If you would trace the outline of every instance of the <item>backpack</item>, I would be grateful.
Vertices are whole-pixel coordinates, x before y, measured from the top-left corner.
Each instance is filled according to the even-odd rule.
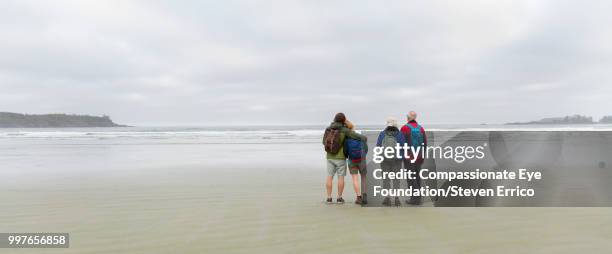
[[[383,140],[382,140],[381,144],[384,150],[385,149],[388,147],[391,147],[395,148],[398,142],[397,141],[396,137],[393,135],[391,135],[386,132],[384,132]],[[382,160],[387,161],[394,161],[400,158],[393,158],[385,158]]]
[[[325,151],[332,154],[337,154],[342,146],[341,141],[341,131],[342,130],[329,127],[325,130],[324,136],[323,138]]]
[[[408,126],[410,130],[411,143],[411,147],[417,147],[421,146],[424,142],[424,137],[421,131],[421,126],[417,124],[416,128],[409,124],[406,124],[407,128]]]
[[[361,140],[349,138],[345,139],[345,152],[347,153],[347,157],[353,162],[358,162],[362,160],[365,156],[365,152],[363,148],[363,144]]]
[[[395,148],[397,143],[397,141],[396,137],[385,132],[384,135],[382,142],[382,147],[386,148],[387,147],[391,147]]]

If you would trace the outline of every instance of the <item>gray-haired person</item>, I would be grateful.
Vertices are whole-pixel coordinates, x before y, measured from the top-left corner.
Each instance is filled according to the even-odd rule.
[[[422,151],[427,147],[427,139],[425,130],[416,120],[418,114],[414,111],[410,111],[407,115],[407,123],[401,128],[401,132],[405,135],[407,145],[415,149],[420,146]],[[404,167],[411,172],[415,172],[416,179],[408,180],[408,184],[414,188],[412,189],[420,189],[421,187],[420,171],[424,160],[421,153],[417,154],[410,154],[410,158],[405,158],[404,163]],[[416,197],[412,197],[406,203],[410,205],[420,205],[422,202],[422,198],[418,196]]]
[[[387,147],[391,147],[395,148],[398,143],[402,147],[405,143],[405,139],[402,133],[398,128],[397,120],[394,118],[388,118],[386,124],[386,128],[382,131],[380,133],[377,140],[376,146],[385,148]],[[385,158],[381,163],[381,169],[385,172],[397,172],[401,169],[402,165],[402,157],[397,158]],[[391,181],[385,178],[383,181],[383,189],[391,189]],[[400,182],[397,178],[392,181],[394,189],[400,189]],[[389,197],[385,197],[382,204],[385,206],[390,206],[391,202]],[[401,204],[399,197],[395,197],[394,204],[395,202],[395,206],[400,206]]]

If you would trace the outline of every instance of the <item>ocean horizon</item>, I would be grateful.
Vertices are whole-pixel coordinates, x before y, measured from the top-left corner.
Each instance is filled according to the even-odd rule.
[[[315,140],[319,143],[326,125],[306,125],[234,126],[150,126],[128,127],[100,127],[78,128],[0,128],[0,140],[18,140],[22,139],[39,140],[45,139],[54,140],[125,140],[133,139],[155,141],[162,141],[166,140],[188,142],[235,142],[239,141],[252,143],[261,142],[311,142]],[[489,125],[475,124],[422,124],[427,131],[450,131],[454,132],[467,131],[612,131],[612,124],[538,124],[516,125],[493,124]],[[376,132],[384,129],[384,125],[362,125],[357,127],[357,132]]]

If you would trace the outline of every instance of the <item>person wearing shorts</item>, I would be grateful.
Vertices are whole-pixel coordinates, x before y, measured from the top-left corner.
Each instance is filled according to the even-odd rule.
[[[346,160],[340,160],[328,159],[327,162],[327,168],[328,176],[332,177],[332,178],[336,175],[344,177],[345,175],[346,177],[346,166],[347,168]],[[340,189],[339,192],[341,192]]]
[[[358,162],[353,162],[349,160],[349,171],[351,175],[353,184],[354,190],[357,196],[356,201],[355,199],[355,204],[363,204],[363,205],[367,204],[367,195],[365,192],[366,188],[367,164],[365,158]]]
[[[362,204],[367,204],[367,201],[364,202],[366,195],[362,192],[366,189],[365,185],[366,173],[367,173],[366,166],[366,159],[365,157],[368,151],[367,142],[360,142],[362,147],[361,148],[361,158],[352,158],[348,153],[347,155],[348,163],[354,189],[356,195],[355,204],[361,205]],[[355,130],[355,125],[346,119],[345,124],[350,130]]]
[[[347,162],[345,153],[343,149],[343,145],[341,145],[338,151],[334,153],[326,152],[327,177],[326,178],[326,192],[327,196],[326,203],[331,204],[332,202],[332,195],[333,179],[336,174],[338,177],[337,189],[338,188],[336,203],[343,204],[344,200],[342,196],[344,188],[344,177],[346,176],[347,166]],[[338,141],[340,145],[344,143],[345,138],[349,138],[358,139],[364,142],[368,141],[366,137],[346,127],[346,116],[342,113],[337,113],[334,117],[333,121],[327,129],[339,130],[340,136]],[[324,134],[323,139],[323,145],[325,146],[326,137]]]

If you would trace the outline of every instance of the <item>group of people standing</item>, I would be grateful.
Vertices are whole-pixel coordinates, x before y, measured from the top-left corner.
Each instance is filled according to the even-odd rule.
[[[354,189],[356,195],[355,204],[367,204],[366,183],[367,168],[366,157],[368,149],[366,136],[355,132],[355,126],[349,121],[343,113],[336,113],[332,123],[326,128],[323,138],[323,143],[326,152],[327,166],[326,191],[327,195],[326,203],[333,204],[332,193],[334,176],[338,175],[336,203],[341,204],[345,202],[342,196],[344,189],[344,179],[346,175],[347,167],[351,175]],[[417,113],[411,110],[407,115],[407,122],[400,128],[395,118],[387,118],[385,129],[379,133],[376,146],[387,147],[394,147],[399,143],[402,147],[405,143],[411,146],[427,146],[427,139],[424,128],[416,121]],[[420,188],[421,181],[418,177],[424,160],[420,154],[409,153],[407,158],[402,157],[384,160],[380,166],[383,171],[392,172],[397,172],[403,167],[408,170],[416,172],[417,179],[408,180],[408,184],[415,188]],[[387,189],[400,187],[399,179],[391,181],[387,179],[383,181],[383,188]],[[385,206],[401,206],[399,198],[395,197],[393,205],[390,198],[386,197],[381,204]],[[423,203],[421,197],[412,197],[405,202],[410,205],[419,205]]]

